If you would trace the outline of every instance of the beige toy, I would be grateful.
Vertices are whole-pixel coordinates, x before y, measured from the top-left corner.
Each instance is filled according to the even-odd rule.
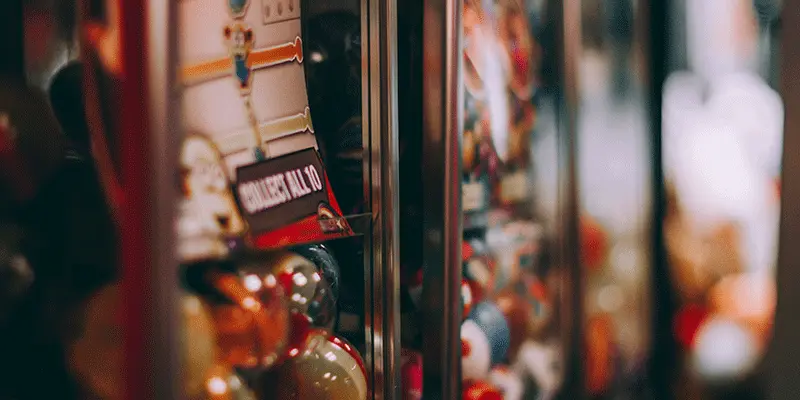
[[[198,135],[191,135],[185,140],[180,159],[180,165],[182,173],[184,197],[181,202],[178,229],[180,241],[179,252],[183,259],[221,256],[228,253],[224,238],[243,234],[245,226],[230,188],[230,182],[225,172],[221,157],[216,149],[208,139]]]

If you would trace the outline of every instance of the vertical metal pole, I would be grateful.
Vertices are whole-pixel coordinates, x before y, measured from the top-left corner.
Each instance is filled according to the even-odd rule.
[[[425,330],[423,346],[424,398],[449,400],[461,398],[460,343],[460,325],[462,311],[460,305],[462,220],[461,199],[461,160],[460,153],[463,119],[463,107],[461,23],[462,0],[425,0],[423,8],[423,83],[422,102],[423,142],[423,185],[426,201],[424,209],[423,269],[424,273],[423,290],[423,325]]]
[[[380,145],[383,153],[380,160],[382,177],[381,194],[383,206],[380,211],[383,235],[383,279],[384,306],[382,310],[384,318],[383,330],[384,334],[384,399],[397,399],[401,398],[400,353],[400,322],[399,225],[399,142],[397,80],[398,59],[397,54],[397,0],[372,0],[380,5],[380,19],[381,27],[379,35],[381,67],[380,72],[381,91],[380,102],[381,118]]]
[[[583,347],[582,325],[583,321],[583,282],[579,262],[578,211],[576,157],[577,150],[576,139],[579,100],[577,72],[581,46],[581,0],[554,0],[553,8],[559,13],[556,17],[561,24],[557,42],[561,45],[560,66],[561,86],[559,104],[560,112],[558,151],[559,190],[558,199],[559,215],[557,233],[560,265],[565,269],[564,282],[564,298],[562,302],[564,310],[562,322],[566,336],[565,364],[566,368],[564,381],[561,392],[562,398],[584,398],[584,376],[582,367]]]
[[[369,147],[372,222],[372,270],[371,315],[373,390],[374,399],[400,399],[400,345],[399,246],[399,207],[399,177],[397,168],[399,164],[397,109],[397,0],[367,0],[367,16],[369,63],[367,80],[368,102],[363,114],[368,115]]]
[[[361,69],[362,115],[362,142],[364,146],[363,178],[364,182],[363,195],[372,215],[370,228],[372,236],[363,238],[364,268],[364,321],[365,351],[364,358],[368,375],[368,382],[373,398],[376,387],[375,377],[377,373],[375,355],[377,349],[373,333],[374,321],[373,315],[375,311],[373,286],[374,278],[375,255],[380,253],[380,244],[375,244],[380,232],[375,230],[376,213],[380,206],[379,200],[373,196],[373,191],[374,180],[373,176],[374,164],[380,157],[379,149],[374,149],[372,130],[372,119],[371,76],[370,71],[373,65],[369,62],[372,51],[371,47],[370,24],[371,18],[370,11],[372,0],[360,0],[361,35],[362,40],[361,53],[362,64]]]

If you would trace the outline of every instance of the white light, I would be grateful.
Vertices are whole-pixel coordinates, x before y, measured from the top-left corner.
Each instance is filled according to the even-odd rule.
[[[244,280],[244,286],[249,290],[252,292],[256,292],[261,289],[262,285],[261,281],[258,276],[252,274],[247,276],[246,276]]]
[[[270,355],[263,358],[263,365],[268,366],[272,365],[276,360],[277,362],[277,355],[273,354]]]
[[[321,279],[321,275],[320,277],[319,273],[316,272],[312,274],[312,278],[315,282],[319,282]]]
[[[256,300],[252,297],[248,296],[242,300],[242,304],[245,309],[252,310],[258,308],[258,304]]]
[[[336,355],[332,352],[328,352],[325,354],[325,358],[332,362],[337,360],[337,359]]]
[[[467,284],[463,284],[461,288],[461,292],[464,304],[467,305],[471,305],[472,303],[472,294],[471,289]]]
[[[296,286],[301,287],[305,286],[308,282],[308,279],[302,273],[298,272],[293,275],[293,280]]]
[[[299,350],[297,348],[293,348],[289,353],[291,357],[297,356],[299,354]]]
[[[315,52],[317,51],[310,53],[310,58],[312,62],[318,63],[324,60],[324,59],[323,55],[319,52]]]
[[[733,322],[715,317],[703,326],[699,332],[692,357],[693,364],[695,371],[707,380],[723,380],[739,378],[751,371],[758,361],[758,353],[756,348],[755,339],[745,328]]]
[[[615,285],[609,285],[602,288],[597,295],[597,301],[600,308],[607,312],[612,312],[618,310],[622,305],[624,301],[624,295],[621,289]]]
[[[628,277],[634,280],[638,273],[637,268],[640,263],[640,254],[634,246],[619,244],[612,248],[611,255],[611,264],[618,274],[623,277]]]
[[[228,386],[224,380],[220,377],[216,376],[211,378],[207,381],[207,388],[209,392],[214,395],[222,395],[226,393]]]
[[[269,274],[271,275],[266,276],[264,280],[265,284],[268,288],[272,288],[276,286],[277,284],[277,280],[274,275]]]

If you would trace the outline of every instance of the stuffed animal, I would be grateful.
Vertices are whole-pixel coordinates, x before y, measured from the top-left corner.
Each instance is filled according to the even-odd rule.
[[[178,229],[181,242],[179,253],[185,258],[226,255],[227,247],[222,239],[243,234],[245,225],[233,196],[222,162],[221,156],[211,141],[199,135],[190,135],[184,142],[180,160],[183,179],[183,187],[184,197],[181,203]]]

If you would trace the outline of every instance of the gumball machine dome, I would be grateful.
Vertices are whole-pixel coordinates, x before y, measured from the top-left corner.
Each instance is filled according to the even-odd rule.
[[[323,277],[327,282],[331,292],[334,301],[338,301],[340,290],[340,277],[341,273],[339,264],[328,247],[322,244],[314,244],[312,245],[300,246],[292,249],[292,251],[316,264],[321,272]]]
[[[325,273],[310,259],[293,252],[282,252],[275,255],[268,260],[250,264],[240,269],[245,277],[245,284],[251,281],[254,287],[262,284],[268,287],[280,286],[285,294],[289,313],[291,329],[288,352],[288,357],[293,357],[300,353],[308,344],[308,340],[312,331],[321,331],[330,334],[335,323],[336,309],[336,301],[334,293],[325,277]]]
[[[183,364],[184,368],[183,383],[184,392],[188,400],[255,400],[254,395],[235,372],[231,366],[227,365],[219,359],[217,343],[218,338],[211,313],[209,307],[199,297],[192,295],[183,295],[181,302],[181,312],[183,320]]]
[[[306,349],[293,358],[260,376],[258,384],[259,398],[265,400],[314,399],[345,400],[366,400],[368,395],[367,375],[363,360],[357,350],[343,338],[316,329],[310,335]]]
[[[287,347],[290,333],[290,316],[288,304],[284,291],[275,278],[268,274],[261,276],[243,271],[235,272],[213,269],[206,273],[207,277],[217,296],[208,296],[218,338],[217,343],[220,352],[219,359],[232,366],[248,368],[259,367],[270,367],[281,359]]]

